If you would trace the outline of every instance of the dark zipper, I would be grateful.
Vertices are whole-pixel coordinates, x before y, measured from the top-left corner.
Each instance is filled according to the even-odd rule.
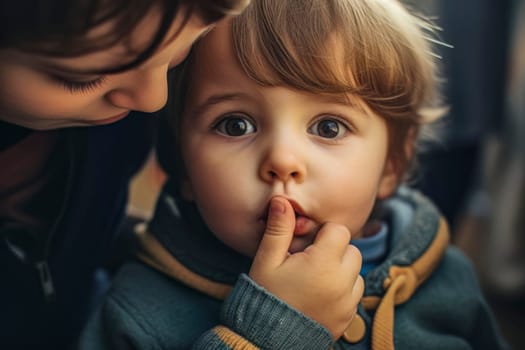
[[[67,174],[67,181],[63,199],[63,205],[62,205],[58,215],[51,228],[48,235],[47,240],[44,245],[43,253],[41,259],[37,259],[33,264],[37,271],[42,290],[44,297],[47,302],[53,302],[56,297],[56,292],[51,272],[47,260],[51,243],[60,223],[64,216],[69,199],[73,180],[73,176],[75,165],[75,151],[74,153],[75,146],[73,140],[73,134],[76,133],[72,130],[70,131],[66,131],[66,147],[68,147],[69,153],[69,164]]]
[[[56,299],[56,294],[51,274],[46,260],[38,261],[34,264],[38,272],[39,278],[41,285],[44,297],[47,302],[52,302]]]

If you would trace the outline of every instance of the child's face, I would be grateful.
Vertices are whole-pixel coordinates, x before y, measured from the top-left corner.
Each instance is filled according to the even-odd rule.
[[[127,40],[108,49],[72,58],[47,57],[8,49],[0,50],[0,119],[34,129],[50,129],[74,126],[85,126],[111,123],[123,118],[132,110],[151,112],[159,109],[165,104],[167,93],[167,70],[181,62],[187,54],[191,45],[208,27],[200,22],[196,16],[192,17],[179,34],[172,40],[175,31],[179,29],[183,20],[183,12],[181,8],[166,38],[171,38],[163,43],[155,54],[138,67],[121,73],[103,76],[95,74],[82,74],[77,71],[103,69],[118,66],[130,60],[130,50],[144,49],[156,31],[160,13],[153,11],[147,15]],[[96,27],[90,35],[93,35],[109,27]]]
[[[187,199],[194,200],[208,226],[218,238],[235,250],[253,257],[265,228],[268,203],[273,196],[280,195],[289,199],[296,211],[296,225],[290,252],[302,251],[312,242],[323,223],[332,222],[347,225],[354,238],[358,236],[371,211],[377,197],[384,197],[390,194],[396,186],[396,179],[387,162],[387,125],[379,116],[361,112],[340,98],[323,96],[282,87],[261,87],[246,76],[232,55],[226,24],[221,24],[199,43],[190,75],[190,87],[181,130],[182,153],[188,177],[182,188],[183,194]]]

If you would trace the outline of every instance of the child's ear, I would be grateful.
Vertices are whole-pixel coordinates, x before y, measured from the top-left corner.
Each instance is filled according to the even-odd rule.
[[[377,195],[378,199],[384,199],[392,195],[399,185],[404,174],[407,165],[397,157],[390,155],[387,160],[378,189]],[[405,139],[403,150],[404,154],[404,158],[407,162],[413,157],[415,149],[415,145],[418,131],[415,127],[411,127],[407,132]]]
[[[380,182],[378,187],[377,196],[378,199],[384,199],[388,197],[393,194],[397,187],[399,183],[400,177],[398,166],[396,166],[396,161],[390,157],[386,162]]]

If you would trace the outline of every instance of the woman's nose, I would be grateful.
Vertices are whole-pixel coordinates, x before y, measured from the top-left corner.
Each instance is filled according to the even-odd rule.
[[[296,148],[289,143],[285,143],[283,144],[275,144],[270,147],[260,167],[260,177],[266,182],[270,183],[276,181],[286,182],[293,181],[300,183],[304,181],[307,173],[306,166],[297,151]]]
[[[106,95],[106,99],[112,104],[118,107],[137,111],[150,112],[154,112],[160,109],[166,104],[168,94],[167,71],[167,67],[157,67],[149,69],[140,69],[131,71],[121,78],[123,83],[110,91]]]

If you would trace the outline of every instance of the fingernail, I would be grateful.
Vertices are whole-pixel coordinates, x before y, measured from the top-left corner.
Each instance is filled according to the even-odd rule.
[[[272,199],[270,205],[270,213],[273,214],[279,215],[284,213],[285,211],[285,206],[281,201],[274,199]]]

